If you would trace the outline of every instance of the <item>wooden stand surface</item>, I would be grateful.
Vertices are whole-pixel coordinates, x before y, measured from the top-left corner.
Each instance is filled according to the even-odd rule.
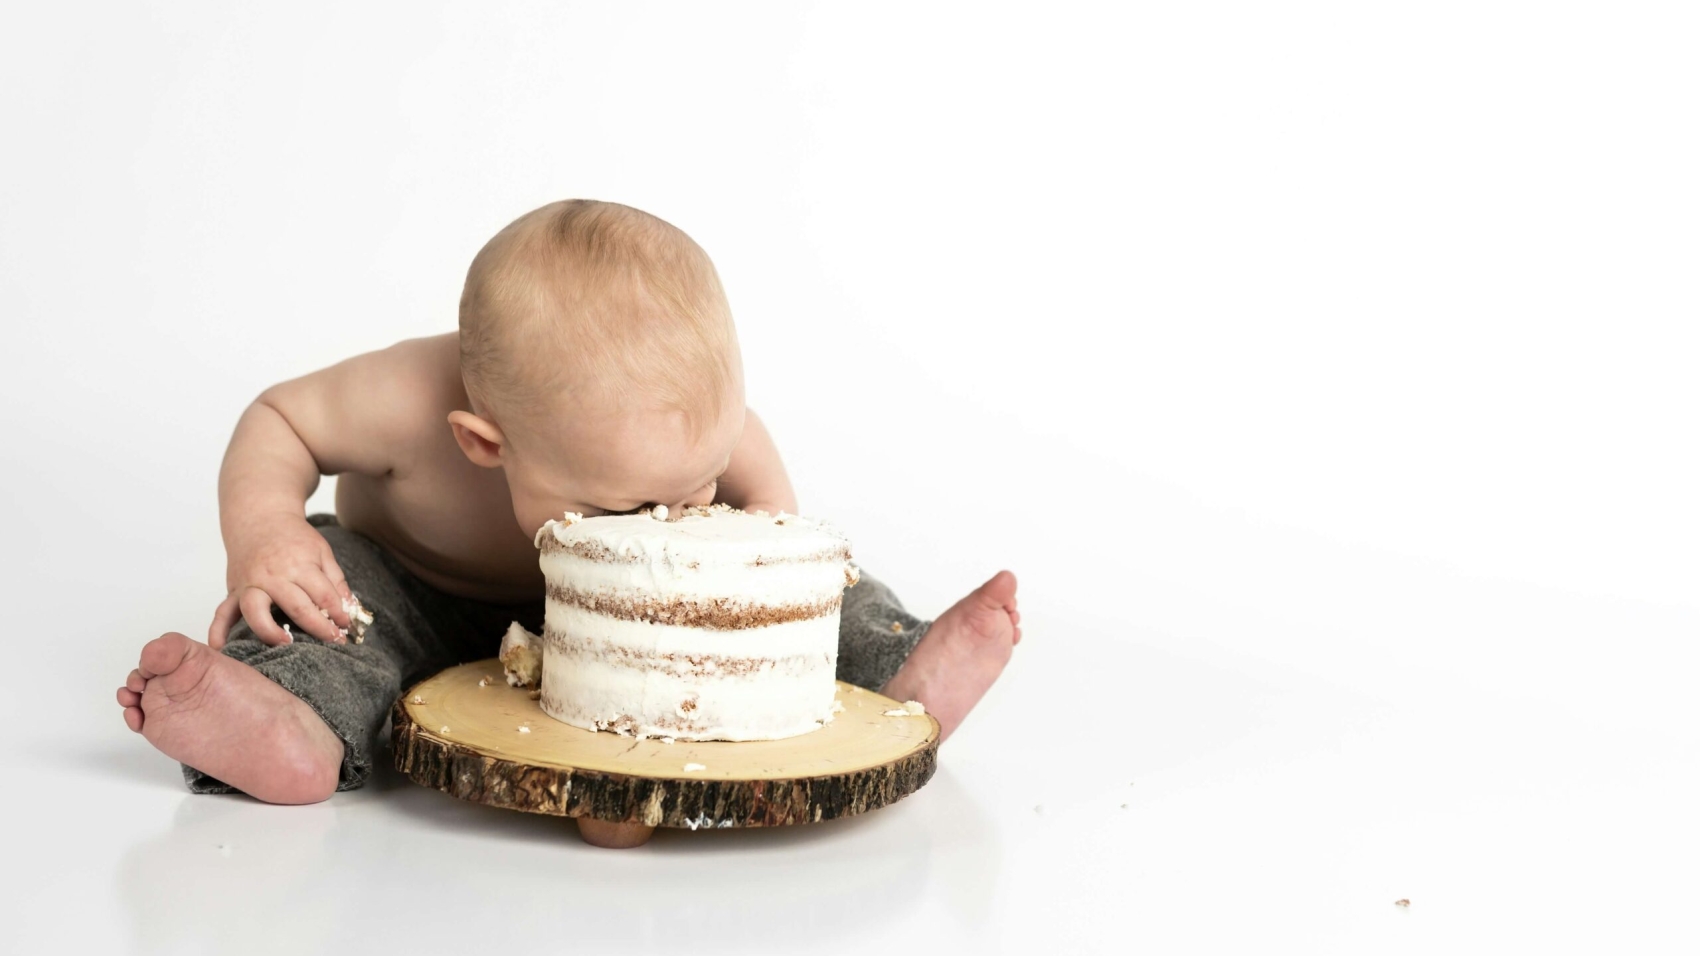
[[[885,716],[901,703],[840,681],[837,695],[845,710],[820,730],[777,741],[674,743],[578,729],[545,715],[527,690],[508,687],[500,662],[492,659],[453,667],[407,690],[392,708],[393,741],[397,769],[416,782],[465,800],[528,812],[576,818],[585,841],[600,846],[625,847],[643,844],[658,826],[694,829],[789,825],[832,819],[886,806],[922,787],[935,771],[939,726],[932,716]]]

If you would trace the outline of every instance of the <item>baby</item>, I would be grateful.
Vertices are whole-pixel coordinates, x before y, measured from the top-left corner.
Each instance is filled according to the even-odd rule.
[[[219,483],[221,529],[228,553],[227,596],[217,608],[204,645],[173,631],[147,643],[117,698],[128,726],[182,765],[194,792],[241,791],[268,803],[309,804],[364,783],[388,708],[405,687],[449,665],[492,656],[510,621],[541,631],[545,588],[532,535],[546,520],[570,511],[593,515],[724,502],[746,510],[799,512],[775,443],[744,401],[741,360],[728,304],[709,256],[682,231],[644,212],[612,203],[572,200],[541,207],[505,227],[476,255],[466,278],[458,332],[407,340],[268,388],[242,414],[224,458]],[[1003,570],[930,623],[908,614],[890,591],[867,574],[844,594],[838,678],[926,704],[948,738],[1003,670],[1020,635],[1015,576]],[[303,514],[321,474],[338,475],[335,514]],[[374,618],[363,631],[349,613],[362,604]]]

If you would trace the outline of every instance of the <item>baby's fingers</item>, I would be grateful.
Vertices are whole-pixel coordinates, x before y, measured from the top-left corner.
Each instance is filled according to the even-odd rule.
[[[346,639],[339,632],[337,625],[321,613],[321,609],[303,587],[293,582],[284,581],[273,585],[272,595],[277,604],[296,624],[303,631],[328,643],[346,643]]]
[[[327,542],[322,559],[321,566],[327,578],[332,585],[338,596],[338,600],[332,604],[334,608],[340,608],[343,601],[352,600],[352,592],[340,567]],[[343,620],[343,626],[347,626],[347,621]]]
[[[341,598],[330,581],[326,576],[309,571],[301,575],[295,582],[309,597],[318,609],[322,609],[330,616],[328,620],[333,626],[331,630],[341,636],[339,629],[349,627],[348,614],[343,610]],[[318,615],[324,620],[323,615]]]
[[[208,645],[215,650],[222,649],[228,638],[228,631],[241,616],[242,612],[238,604],[239,590],[233,590],[216,608],[208,633]]]
[[[272,597],[259,587],[249,586],[240,591],[239,604],[243,615],[256,637],[264,643],[274,646],[291,643],[292,639],[273,618],[270,610],[272,602]]]

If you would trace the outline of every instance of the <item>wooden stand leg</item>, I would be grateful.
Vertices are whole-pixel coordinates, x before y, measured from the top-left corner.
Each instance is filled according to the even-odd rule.
[[[588,844],[604,848],[631,848],[647,843],[656,828],[639,824],[613,823],[579,816],[576,820],[580,836]]]

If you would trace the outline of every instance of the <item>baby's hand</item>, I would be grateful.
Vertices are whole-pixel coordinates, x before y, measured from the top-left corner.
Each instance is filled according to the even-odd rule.
[[[246,620],[259,640],[272,646],[289,643],[292,637],[271,617],[273,603],[306,632],[327,642],[347,643],[340,630],[350,625],[342,604],[352,596],[327,540],[301,517],[287,517],[258,523],[245,533],[230,552],[227,576],[230,592],[217,609],[208,633],[208,646],[221,649],[238,617]]]

